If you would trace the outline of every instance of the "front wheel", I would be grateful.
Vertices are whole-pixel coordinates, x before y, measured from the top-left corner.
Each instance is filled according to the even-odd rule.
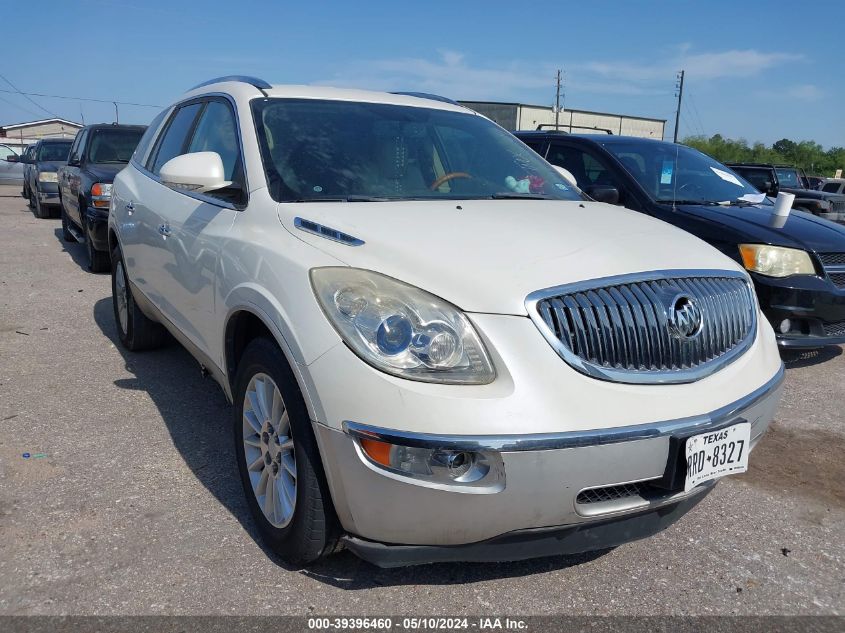
[[[165,336],[165,331],[163,327],[150,319],[137,307],[131,290],[120,250],[116,248],[112,254],[112,283],[113,307],[119,338],[124,347],[132,351],[137,351],[159,347],[163,343]]]
[[[304,566],[313,563],[332,551],[337,541],[338,525],[322,466],[320,455],[304,402],[292,372],[277,345],[268,339],[258,338],[248,344],[237,369],[233,427],[238,466],[247,500],[262,537],[272,550],[291,565]]]
[[[67,215],[61,198],[60,199],[60,211],[62,231],[62,236],[64,241],[69,242],[75,242],[76,240],[72,233],[70,232],[69,227]]]
[[[96,273],[106,272],[110,269],[111,263],[108,253],[96,250],[93,245],[92,231],[89,225],[84,231],[86,248],[88,259],[88,267],[91,272]],[[86,226],[88,224],[83,218]]]

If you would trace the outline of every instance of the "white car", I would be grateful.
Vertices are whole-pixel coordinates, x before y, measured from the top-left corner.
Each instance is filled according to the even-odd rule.
[[[129,165],[114,179],[109,224],[115,314],[122,344],[135,351],[160,344],[165,327],[213,374],[234,406],[233,432],[244,489],[261,534],[272,549],[293,564],[307,564],[343,546],[382,567],[448,560],[509,560],[606,548],[655,533],[674,522],[703,498],[719,477],[746,470],[750,451],[769,425],[779,399],[783,370],[772,330],[759,311],[749,277],[734,262],[695,237],[661,222],[583,197],[560,173],[496,124],[464,107],[437,98],[304,86],[273,86],[256,79],[229,76],[193,88],[152,122]]]

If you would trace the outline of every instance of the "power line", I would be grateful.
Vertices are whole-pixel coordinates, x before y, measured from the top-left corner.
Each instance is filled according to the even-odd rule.
[[[27,108],[19,105],[7,99],[0,97],[0,101],[2,101],[10,105],[15,108],[19,109],[33,116],[40,117],[38,116],[43,116]]]
[[[702,131],[702,135],[706,135],[704,128],[704,126],[698,111],[693,94],[690,91],[689,95],[690,103],[692,107],[695,116]]]
[[[15,92],[25,96],[29,95],[47,98],[53,98],[80,101],[96,102],[101,103],[125,105],[141,107],[160,108],[164,108],[161,105],[127,102],[104,99],[87,98],[58,95],[52,95],[39,93],[25,92],[17,90]],[[14,93],[10,90],[0,89],[0,92],[9,93]],[[52,112],[53,116],[58,116],[53,113]]]
[[[22,95],[29,101],[37,107],[53,117],[60,118],[57,114],[48,110],[32,99],[27,95],[29,94],[23,92],[19,89],[9,80],[4,76],[0,73],[0,78],[1,78],[14,89],[14,93],[15,92]],[[3,92],[13,92],[7,90],[3,90]]]

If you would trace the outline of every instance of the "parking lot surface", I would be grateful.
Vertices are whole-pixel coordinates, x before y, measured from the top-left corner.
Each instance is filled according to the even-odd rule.
[[[197,363],[176,343],[154,352],[131,354],[119,347],[113,317],[109,276],[88,273],[83,245],[62,243],[59,220],[37,220],[14,188],[0,187],[0,614],[294,614],[401,615],[522,614],[633,615],[684,614],[845,614],[845,355],[840,347],[788,357],[784,399],[774,424],[751,458],[749,473],[722,481],[708,498],[681,521],[656,537],[600,553],[505,564],[446,564],[394,570],[377,569],[345,551],[306,571],[285,567],[258,542],[236,471],[230,428],[230,410],[218,385],[201,376]]]

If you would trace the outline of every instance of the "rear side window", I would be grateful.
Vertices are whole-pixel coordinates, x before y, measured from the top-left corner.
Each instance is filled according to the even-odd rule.
[[[823,186],[822,191],[832,193],[839,193],[840,183],[827,183]]]
[[[240,153],[237,134],[233,112],[227,104],[219,101],[210,101],[200,117],[198,124],[187,153],[211,151],[219,154],[222,160],[226,180],[236,180],[236,168],[240,161]]]
[[[154,174],[158,175],[162,166],[171,159],[185,153],[187,141],[197,115],[202,107],[203,103],[194,103],[182,107],[176,112],[162,136],[152,160],[152,165],[148,167]]]
[[[140,165],[144,164],[144,160],[156,134],[164,118],[170,110],[165,109],[156,116],[150,124],[136,147],[132,157],[135,162]]]

